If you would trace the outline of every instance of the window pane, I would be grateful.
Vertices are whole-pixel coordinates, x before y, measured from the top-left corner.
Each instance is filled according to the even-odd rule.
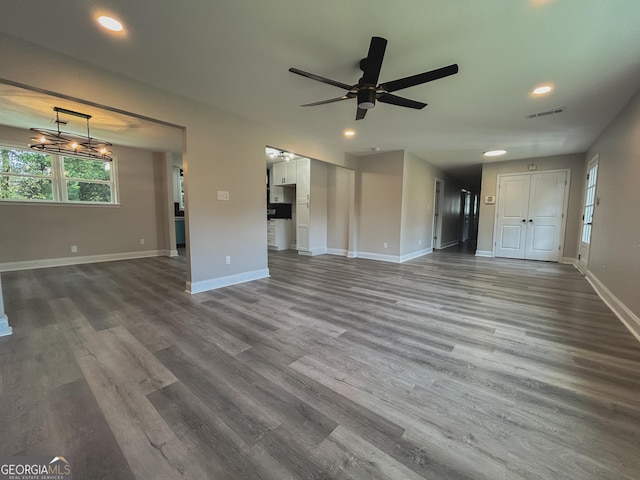
[[[109,181],[111,177],[111,163],[107,162],[74,158],[70,157],[64,157],[64,176],[67,178],[73,178],[89,180],[96,180]]]
[[[105,184],[86,182],[74,181],[67,181],[67,188],[68,200],[72,201],[91,202],[111,202],[111,188],[109,185]]]
[[[587,206],[585,209],[585,217],[584,222],[587,223],[591,223],[593,219],[593,208],[595,208],[591,205],[592,206]]]
[[[23,177],[16,176],[0,175],[0,198],[6,199],[23,200],[53,200],[52,181],[45,178]]]
[[[13,149],[0,149],[0,172],[16,174],[21,174],[43,176],[51,176],[51,158],[49,155],[36,152],[15,150]]]
[[[582,242],[586,243],[590,243],[591,227],[591,225],[587,225],[585,224],[583,228],[582,241]]]

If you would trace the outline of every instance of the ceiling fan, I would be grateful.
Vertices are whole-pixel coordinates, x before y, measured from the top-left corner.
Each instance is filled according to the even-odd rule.
[[[458,70],[458,65],[454,64],[419,74],[379,84],[378,80],[387,43],[387,40],[381,37],[373,36],[371,40],[367,57],[361,60],[359,64],[363,74],[356,85],[350,85],[300,70],[296,68],[289,68],[290,72],[324,83],[348,90],[345,95],[332,99],[301,105],[304,107],[321,105],[336,102],[353,98],[357,98],[358,105],[357,109],[356,120],[360,120],[365,117],[367,110],[374,107],[376,100],[385,103],[415,109],[422,109],[428,104],[394,95],[390,93],[456,74]]]

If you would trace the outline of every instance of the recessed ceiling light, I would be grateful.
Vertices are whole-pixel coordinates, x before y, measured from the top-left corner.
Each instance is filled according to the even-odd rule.
[[[483,155],[486,157],[495,157],[503,155],[507,153],[507,151],[503,149],[499,149],[495,150],[492,150],[484,152]]]
[[[550,92],[553,88],[552,86],[548,85],[543,85],[534,89],[532,92],[533,95],[543,95]]]
[[[344,136],[349,137],[353,137],[355,135],[355,131],[349,129],[344,131]]]
[[[120,32],[123,30],[123,26],[121,22],[111,17],[107,16],[100,16],[97,21],[105,28],[111,31],[116,32]]]

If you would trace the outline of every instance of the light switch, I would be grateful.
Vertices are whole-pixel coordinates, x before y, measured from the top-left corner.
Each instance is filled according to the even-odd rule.
[[[227,191],[217,191],[217,199],[220,200],[226,201],[229,200],[229,192]]]

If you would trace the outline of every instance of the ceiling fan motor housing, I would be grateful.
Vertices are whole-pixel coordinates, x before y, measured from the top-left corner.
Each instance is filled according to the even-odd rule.
[[[375,105],[376,96],[376,92],[375,88],[363,88],[357,91],[358,108],[366,110],[366,109],[372,109]]]

